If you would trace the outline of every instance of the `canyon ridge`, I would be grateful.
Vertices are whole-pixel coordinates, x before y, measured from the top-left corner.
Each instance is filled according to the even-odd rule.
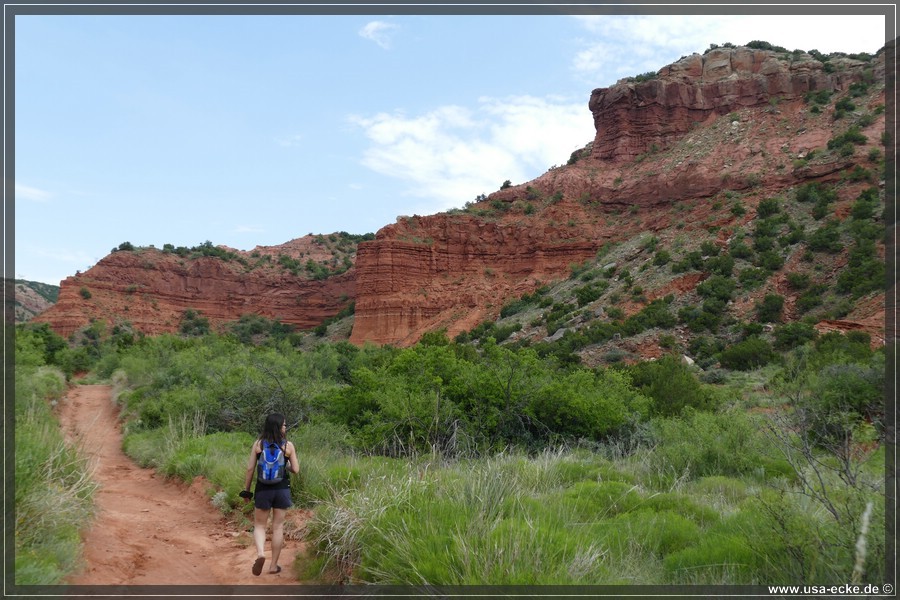
[[[402,216],[373,235],[328,234],[304,236],[281,245],[242,251],[206,243],[194,248],[120,246],[85,272],[62,280],[57,302],[33,319],[68,337],[98,320],[129,326],[147,335],[178,332],[188,310],[205,317],[213,329],[221,330],[244,315],[253,314],[308,330],[350,315],[349,342],[409,346],[430,331],[444,330],[450,338],[502,317],[503,306],[551,285],[563,285],[585,263],[615,273],[613,282],[628,280],[628,288],[603,290],[603,296],[578,306],[592,312],[566,327],[609,317],[602,308],[616,303],[625,316],[634,314],[663,296],[685,308],[701,303],[696,287],[710,276],[702,268],[674,269],[672,265],[704,247],[703,258],[734,246],[764,218],[759,207],[775,198],[793,220],[777,237],[799,230],[801,240],[775,248],[783,264],[765,272],[755,286],[744,286],[728,308],[735,317],[748,319],[766,293],[784,297],[784,320],[798,320],[805,314],[800,301],[809,286],[797,287],[789,275],[800,272],[825,296],[831,293],[846,309],[818,314],[817,329],[865,329],[878,344],[884,341],[884,289],[846,295],[829,288],[853,263],[850,240],[834,252],[813,252],[808,240],[825,222],[850,220],[853,203],[867,189],[876,188],[883,203],[885,154],[893,156],[885,137],[885,51],[874,56],[793,52],[760,43],[752,47],[727,45],[686,57],[653,73],[629,78],[591,92],[585,106],[585,146],[530,182],[508,185],[461,208],[429,216]],[[834,190],[826,218],[812,217],[800,197],[803,190]],[[532,323],[517,335],[546,340],[554,332]],[[653,357],[659,347],[654,341],[632,343],[635,353]],[[884,237],[876,241],[878,260],[885,260]],[[657,258],[664,249],[672,263]]]

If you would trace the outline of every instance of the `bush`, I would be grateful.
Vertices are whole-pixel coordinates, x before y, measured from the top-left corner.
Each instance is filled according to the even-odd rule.
[[[703,298],[716,298],[727,302],[732,299],[736,284],[732,278],[719,275],[716,275],[709,278],[697,286],[696,290]]]
[[[808,183],[799,187],[796,192],[796,200],[799,202],[809,202],[816,203],[820,202],[827,204],[837,200],[837,193],[834,187],[830,187],[824,184],[818,183]]]
[[[769,249],[761,252],[757,257],[754,264],[763,269],[769,272],[773,272],[779,270],[784,264],[784,258],[780,253],[773,249]]]
[[[722,255],[712,257],[706,260],[704,267],[709,273],[720,275],[724,277],[730,278],[733,272],[735,261],[729,254],[724,254]]]
[[[779,203],[777,198],[767,198],[760,202],[757,208],[757,217],[764,219],[778,213],[780,209]]]
[[[795,308],[801,312],[806,312],[817,306],[821,305],[823,295],[827,290],[827,286],[823,284],[817,284],[812,286],[809,290],[800,295],[795,304]]]
[[[792,272],[786,274],[786,280],[790,288],[796,291],[808,288],[810,284],[810,278],[809,274],[805,273]]]
[[[669,354],[656,361],[646,361],[638,363],[630,369],[633,384],[644,394],[652,399],[652,414],[660,416],[675,416],[680,414],[687,408],[702,410],[713,410],[719,401],[713,392],[698,380],[688,366],[674,355]]]
[[[737,239],[730,243],[729,253],[731,257],[738,259],[749,259],[753,257],[753,250],[740,239]]]
[[[782,296],[775,294],[767,294],[762,301],[756,304],[755,308],[759,321],[764,322],[781,322],[784,299]]]
[[[885,269],[885,263],[877,258],[873,241],[861,239],[855,245],[850,252],[847,268],[839,274],[836,287],[838,292],[850,294],[854,297],[859,297],[873,291],[882,290],[886,286]]]
[[[775,354],[770,344],[760,337],[751,337],[727,348],[719,354],[719,361],[722,366],[729,369],[746,371],[755,369],[769,363],[775,358]]]
[[[840,252],[843,248],[840,238],[839,223],[835,220],[830,220],[814,232],[807,240],[807,246],[811,251],[834,253]]]
[[[833,138],[828,142],[827,147],[831,149],[839,148],[847,144],[864,145],[867,141],[865,134],[863,134],[857,126],[850,126],[844,133]]]
[[[599,282],[575,289],[574,291],[577,301],[579,307],[582,307],[598,299],[608,286],[608,282]]]
[[[763,456],[764,440],[759,434],[759,428],[748,414],[740,410],[733,410],[719,414],[689,411],[681,418],[658,419],[653,421],[653,436],[657,444],[651,460],[660,469],[676,477],[686,474],[692,479],[710,476],[738,476],[751,474],[767,462]]]
[[[647,417],[650,401],[631,387],[623,374],[607,369],[600,369],[593,373],[585,370],[578,370],[555,379],[540,391],[530,407],[530,412],[543,426],[558,435],[575,439],[602,440],[613,434],[619,432],[627,425]]]
[[[796,321],[779,326],[774,331],[774,347],[780,351],[784,351],[792,349],[814,339],[818,335],[816,329],[811,325],[800,321]]]
[[[188,309],[184,311],[179,327],[179,331],[182,335],[192,337],[205,335],[210,332],[209,320],[201,315],[201,313],[192,309]]]

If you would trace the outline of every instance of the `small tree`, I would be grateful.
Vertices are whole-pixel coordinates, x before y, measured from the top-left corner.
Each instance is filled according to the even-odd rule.
[[[756,311],[759,320],[763,322],[781,322],[784,299],[782,296],[775,294],[767,294],[761,303],[756,303]]]

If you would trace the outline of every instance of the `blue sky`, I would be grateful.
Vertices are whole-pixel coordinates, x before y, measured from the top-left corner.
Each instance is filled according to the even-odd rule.
[[[291,16],[20,16],[16,16],[15,65],[15,277],[53,284],[89,268],[125,240],[137,245],[197,245],[207,240],[244,250],[279,244],[310,233],[372,233],[401,215],[430,214],[456,207],[499,188],[504,179],[520,184],[567,160],[571,152],[592,140],[595,131],[587,104],[592,88],[609,86],[621,78],[657,69],[710,45],[763,40],[792,49],[874,53],[884,45],[883,16],[444,16],[410,15]]]

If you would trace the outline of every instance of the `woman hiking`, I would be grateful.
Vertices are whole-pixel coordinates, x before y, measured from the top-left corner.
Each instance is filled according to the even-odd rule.
[[[272,523],[272,559],[268,573],[275,574],[281,571],[278,561],[283,545],[283,527],[287,509],[292,505],[290,492],[289,473],[299,474],[299,463],[293,443],[286,440],[286,422],[283,414],[273,413],[266,418],[260,437],[252,445],[247,467],[244,490],[240,495],[246,499],[254,498],[254,529],[253,534],[258,556],[253,565],[252,572],[257,576],[261,574],[265,560],[264,548],[267,524],[270,510],[273,514]],[[250,493],[250,484],[256,478],[255,493]]]

